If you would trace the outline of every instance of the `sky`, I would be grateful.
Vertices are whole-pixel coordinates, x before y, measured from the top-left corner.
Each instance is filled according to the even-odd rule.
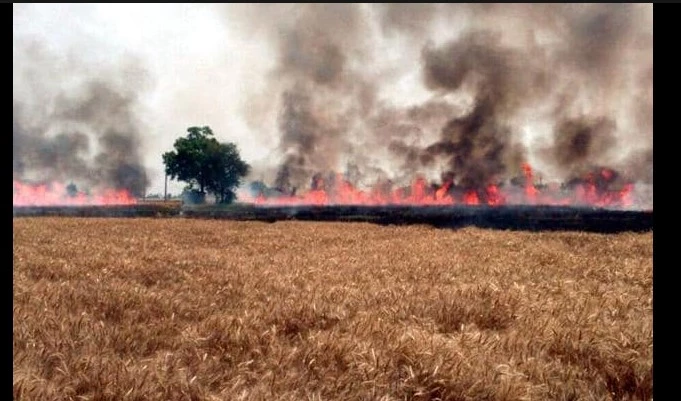
[[[435,179],[444,172],[457,173],[463,182],[478,185],[495,176],[516,174],[522,161],[529,162],[546,176],[565,180],[589,166],[605,164],[638,181],[652,184],[652,5],[567,5],[311,4],[13,4],[13,53],[14,177],[24,180],[81,180],[82,185],[118,185],[146,194],[164,192],[162,156],[190,126],[210,126],[220,141],[236,142],[244,159],[254,167],[250,178],[283,185],[303,185],[317,171],[359,169],[366,182],[383,175],[400,182],[418,173]],[[169,192],[178,193],[185,183],[169,182]]]

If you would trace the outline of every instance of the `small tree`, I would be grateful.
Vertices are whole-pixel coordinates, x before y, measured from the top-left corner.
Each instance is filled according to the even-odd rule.
[[[241,159],[236,145],[232,143],[221,143],[216,140],[210,127],[188,127],[188,136],[176,139],[174,146],[175,150],[163,154],[163,161],[166,167],[165,172],[172,178],[189,183],[189,190],[197,190],[202,199],[207,191],[215,194],[217,203],[230,203],[236,198],[235,190],[240,184],[242,178],[248,174],[250,166]]]
[[[78,195],[78,191],[77,187],[74,183],[70,183],[66,188],[67,195],[70,197],[75,197]]]
[[[256,197],[262,195],[266,195],[268,191],[268,188],[266,184],[261,180],[256,180],[258,181],[254,181],[249,184],[249,189],[251,193],[252,196]]]

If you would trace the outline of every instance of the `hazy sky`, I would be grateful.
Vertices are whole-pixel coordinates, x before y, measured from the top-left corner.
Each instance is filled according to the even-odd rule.
[[[495,104],[489,112],[495,122],[483,131],[515,131],[501,142],[504,160],[521,158],[556,174],[599,158],[616,162],[637,152],[652,152],[652,5],[562,7],[555,12],[547,6],[332,5],[94,4],[13,4],[15,131],[15,138],[48,139],[62,131],[87,133],[121,124],[137,131],[123,146],[110,145],[123,153],[106,162],[135,164],[130,154],[137,152],[149,178],[146,193],[162,193],[164,176],[161,156],[190,125],[210,125],[220,141],[235,141],[245,159],[255,167],[253,177],[272,181],[285,164],[306,173],[316,168],[343,168],[347,162],[397,175],[416,159],[434,171],[450,162],[433,165],[432,158],[444,157],[446,144],[459,143],[445,129],[471,110],[489,110],[476,105]],[[78,97],[84,84],[101,83],[90,91],[111,100],[101,105],[106,109],[115,100],[124,111],[77,113],[72,105],[91,104]],[[584,130],[592,136],[587,155],[574,148],[574,161],[549,148],[566,137],[579,137]],[[81,149],[76,135],[44,145]],[[15,159],[24,154],[45,154],[29,146],[15,147]],[[636,164],[643,160],[652,177],[652,155],[636,156]],[[17,169],[25,175],[34,159],[25,156]],[[51,153],[68,173],[76,168]],[[96,153],[97,146],[107,148],[103,141],[82,147]],[[168,189],[176,194],[185,184],[172,182]],[[501,172],[496,164],[477,174]],[[525,150],[514,154],[514,140]],[[318,158],[307,155],[301,160],[303,152],[317,152]],[[470,169],[470,165],[450,163],[457,168]],[[61,121],[59,126],[51,123],[56,115]]]

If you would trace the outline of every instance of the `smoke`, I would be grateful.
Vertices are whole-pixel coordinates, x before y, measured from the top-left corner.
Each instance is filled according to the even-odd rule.
[[[276,186],[286,189],[307,184],[315,173],[341,170],[346,162],[360,170],[399,178],[427,172],[454,177],[459,184],[476,189],[518,174],[521,163],[532,160],[563,181],[580,176],[599,164],[617,167],[632,180],[651,180],[652,126],[652,25],[650,7],[643,5],[575,5],[425,4],[327,5],[311,4],[270,12],[241,14],[251,27],[271,26],[276,35],[268,36],[278,50],[270,88],[278,92],[279,154],[283,157],[276,176]],[[417,66],[422,91],[427,93],[404,105],[389,96],[400,67],[392,64],[389,45],[396,45],[402,60]],[[549,127],[529,140],[527,131]]]
[[[436,16],[438,12],[442,12],[443,4],[425,3],[378,3],[373,5],[378,16],[380,26],[383,33],[389,36],[394,35],[422,39],[427,35],[432,26],[432,22]]]
[[[544,153],[555,165],[565,171],[576,174],[581,166],[583,171],[597,164],[608,164],[628,173],[628,179],[652,184],[652,157],[647,160],[651,163],[643,166],[641,154],[652,154],[652,31],[651,10],[642,5],[630,4],[624,7],[614,7],[608,4],[592,4],[579,7],[567,7],[563,31],[564,43],[556,52],[555,62],[549,64],[563,75],[570,78],[570,87],[558,93],[559,98],[553,113],[553,151]]]
[[[444,92],[468,91],[473,93],[473,107],[466,114],[452,119],[442,128],[440,139],[423,150],[421,160],[427,161],[438,155],[448,157],[449,173],[461,176],[459,182],[466,187],[480,188],[506,173],[507,161],[521,159],[522,155],[516,154],[518,147],[513,145],[516,134],[509,120],[522,105],[531,105],[537,94],[544,90],[546,81],[536,67],[522,59],[519,54],[503,46],[500,35],[484,31],[474,31],[465,34],[459,39],[437,48],[426,46],[423,51],[424,79],[426,86],[433,90]]]
[[[551,155],[556,164],[569,171],[575,171],[584,166],[592,166],[602,162],[604,154],[615,145],[614,133],[616,128],[613,121],[603,118],[599,118],[594,120],[573,118],[557,122],[554,129],[555,143],[551,150]]]
[[[13,108],[13,179],[38,182],[75,182],[89,189],[124,189],[139,197],[144,194],[149,183],[142,159],[142,123],[136,115],[138,92],[144,88],[147,81],[146,73],[135,59],[126,59],[112,68],[93,69],[73,55],[59,56],[37,42],[14,42],[15,54],[21,61],[15,70]]]
[[[280,138],[278,150],[285,156],[277,174],[276,186],[287,191],[307,184],[315,173],[334,170],[341,161],[341,153],[350,150],[352,123],[361,118],[362,105],[372,104],[371,84],[353,68],[352,62],[364,59],[364,52],[361,33],[366,29],[363,25],[363,16],[358,6],[350,4],[330,4],[326,5],[304,5],[297,7],[297,16],[288,21],[278,21],[277,51],[278,62],[275,71],[276,80],[281,89],[278,123]]]
[[[42,181],[52,180],[75,181],[94,186],[122,186],[138,194],[149,184],[145,162],[160,171],[160,156],[189,125],[211,125],[220,141],[237,141],[253,169],[251,176],[288,191],[308,189],[314,175],[341,171],[356,184],[367,186],[386,179],[403,186],[420,174],[431,180],[452,176],[457,184],[474,188],[522,175],[521,164],[526,161],[547,181],[569,181],[603,165],[616,170],[620,179],[652,184],[652,4],[376,4],[252,4],[160,6],[120,6],[116,8],[64,6],[60,7],[14,5],[13,169],[15,178]],[[163,176],[151,169],[157,188],[163,188]],[[152,114],[142,104],[153,103]]]

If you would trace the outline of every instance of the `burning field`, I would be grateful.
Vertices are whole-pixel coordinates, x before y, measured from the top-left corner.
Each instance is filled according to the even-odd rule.
[[[220,399],[435,400],[493,399],[498,400],[551,399],[652,400],[652,233],[517,232],[480,229],[440,230],[423,225],[383,226],[361,223],[283,221],[272,223],[192,219],[24,217],[13,219],[13,399],[215,400]]]
[[[523,178],[515,178],[505,183],[490,183],[480,188],[455,185],[452,173],[445,175],[441,183],[428,183],[424,177],[418,175],[409,186],[395,188],[390,180],[376,183],[368,190],[362,190],[348,180],[347,175],[336,173],[314,175],[309,189],[296,197],[294,188],[290,194],[278,190],[274,190],[274,196],[270,195],[273,191],[266,188],[251,186],[251,194],[242,191],[241,200],[259,205],[291,206],[304,205],[355,205],[372,206],[395,205],[423,206],[442,205],[486,205],[491,206],[514,205],[585,206],[605,208],[630,209],[652,208],[652,204],[646,205],[645,200],[633,192],[636,185],[632,182],[623,181],[613,169],[604,168],[586,174],[581,178],[576,178],[560,185],[537,185],[534,180],[532,167],[525,163],[522,168],[524,174]]]
[[[79,191],[76,186],[71,184],[67,185],[57,182],[37,184],[31,185],[14,180],[13,185],[13,206],[72,206],[95,205],[101,206],[112,205],[131,205],[137,203],[137,199],[128,191],[124,189],[107,189],[93,192],[92,194]]]
[[[369,191],[359,190],[341,174],[331,174],[326,181],[321,174],[315,175],[310,189],[298,195],[286,194],[263,187],[251,187],[251,192],[241,190],[238,204],[226,206],[139,202],[126,191],[109,191],[102,195],[89,196],[60,185],[31,186],[15,182],[13,216],[130,217],[165,217],[176,216],[265,221],[296,220],[371,222],[381,224],[427,224],[437,227],[457,228],[471,225],[486,228],[533,230],[571,230],[597,232],[648,231],[653,229],[653,208],[641,210],[643,204],[633,191],[635,185],[627,182],[617,191],[611,187],[618,177],[614,170],[604,169],[560,188],[535,185],[530,165],[523,165],[524,179],[506,187],[489,184],[485,190],[466,189],[455,185],[451,179],[440,185],[433,184],[428,186],[422,177],[417,178],[410,187],[393,189],[389,186],[376,186]]]
[[[13,216],[143,217],[159,217],[178,216],[240,220],[256,220],[272,222],[280,220],[361,221],[383,224],[428,224],[438,227],[454,228],[472,225],[486,228],[538,230],[572,230],[598,232],[645,231],[653,229],[652,204],[645,203],[652,199],[652,194],[635,191],[635,183],[624,181],[613,169],[603,168],[559,186],[536,185],[532,168],[527,164],[522,164],[523,177],[504,184],[490,184],[484,189],[458,186],[450,175],[442,184],[428,184],[423,177],[417,177],[410,186],[393,189],[391,181],[376,184],[368,190],[360,190],[343,174],[315,174],[309,188],[296,195],[296,188],[289,193],[259,185],[239,192],[239,206],[196,205],[177,203],[154,203],[140,202],[126,190],[107,190],[89,194],[79,192],[73,184],[66,186],[59,183],[32,185],[14,181]]]
[[[262,44],[264,52],[243,51],[245,75],[231,75],[220,60],[206,74],[214,99],[198,100],[200,90],[188,84],[186,97],[173,92],[172,102],[153,108],[157,114],[147,114],[153,79],[159,78],[141,58],[116,57],[106,64],[88,62],[78,47],[65,57],[26,32],[14,36],[13,156],[14,206],[33,206],[130,204],[145,195],[152,182],[150,163],[158,167],[160,153],[172,143],[172,135],[198,116],[228,101],[219,97],[222,90],[242,81],[235,107],[208,120],[214,126],[222,120],[237,120],[242,128],[238,146],[251,148],[249,185],[241,190],[241,201],[264,206],[429,206],[524,205],[592,207],[611,209],[652,210],[653,157],[652,98],[652,6],[648,4],[337,4],[282,4],[271,6],[253,4],[221,6],[208,10],[235,30],[228,36]],[[163,76],[160,82],[183,82],[196,71],[192,69],[184,76]],[[72,180],[88,192],[58,183]],[[65,71],[69,71],[69,82],[54,81]],[[29,15],[14,14],[30,27]],[[181,124],[159,128],[159,120]],[[218,52],[216,58],[239,61]],[[216,92],[215,81],[224,83]]]

